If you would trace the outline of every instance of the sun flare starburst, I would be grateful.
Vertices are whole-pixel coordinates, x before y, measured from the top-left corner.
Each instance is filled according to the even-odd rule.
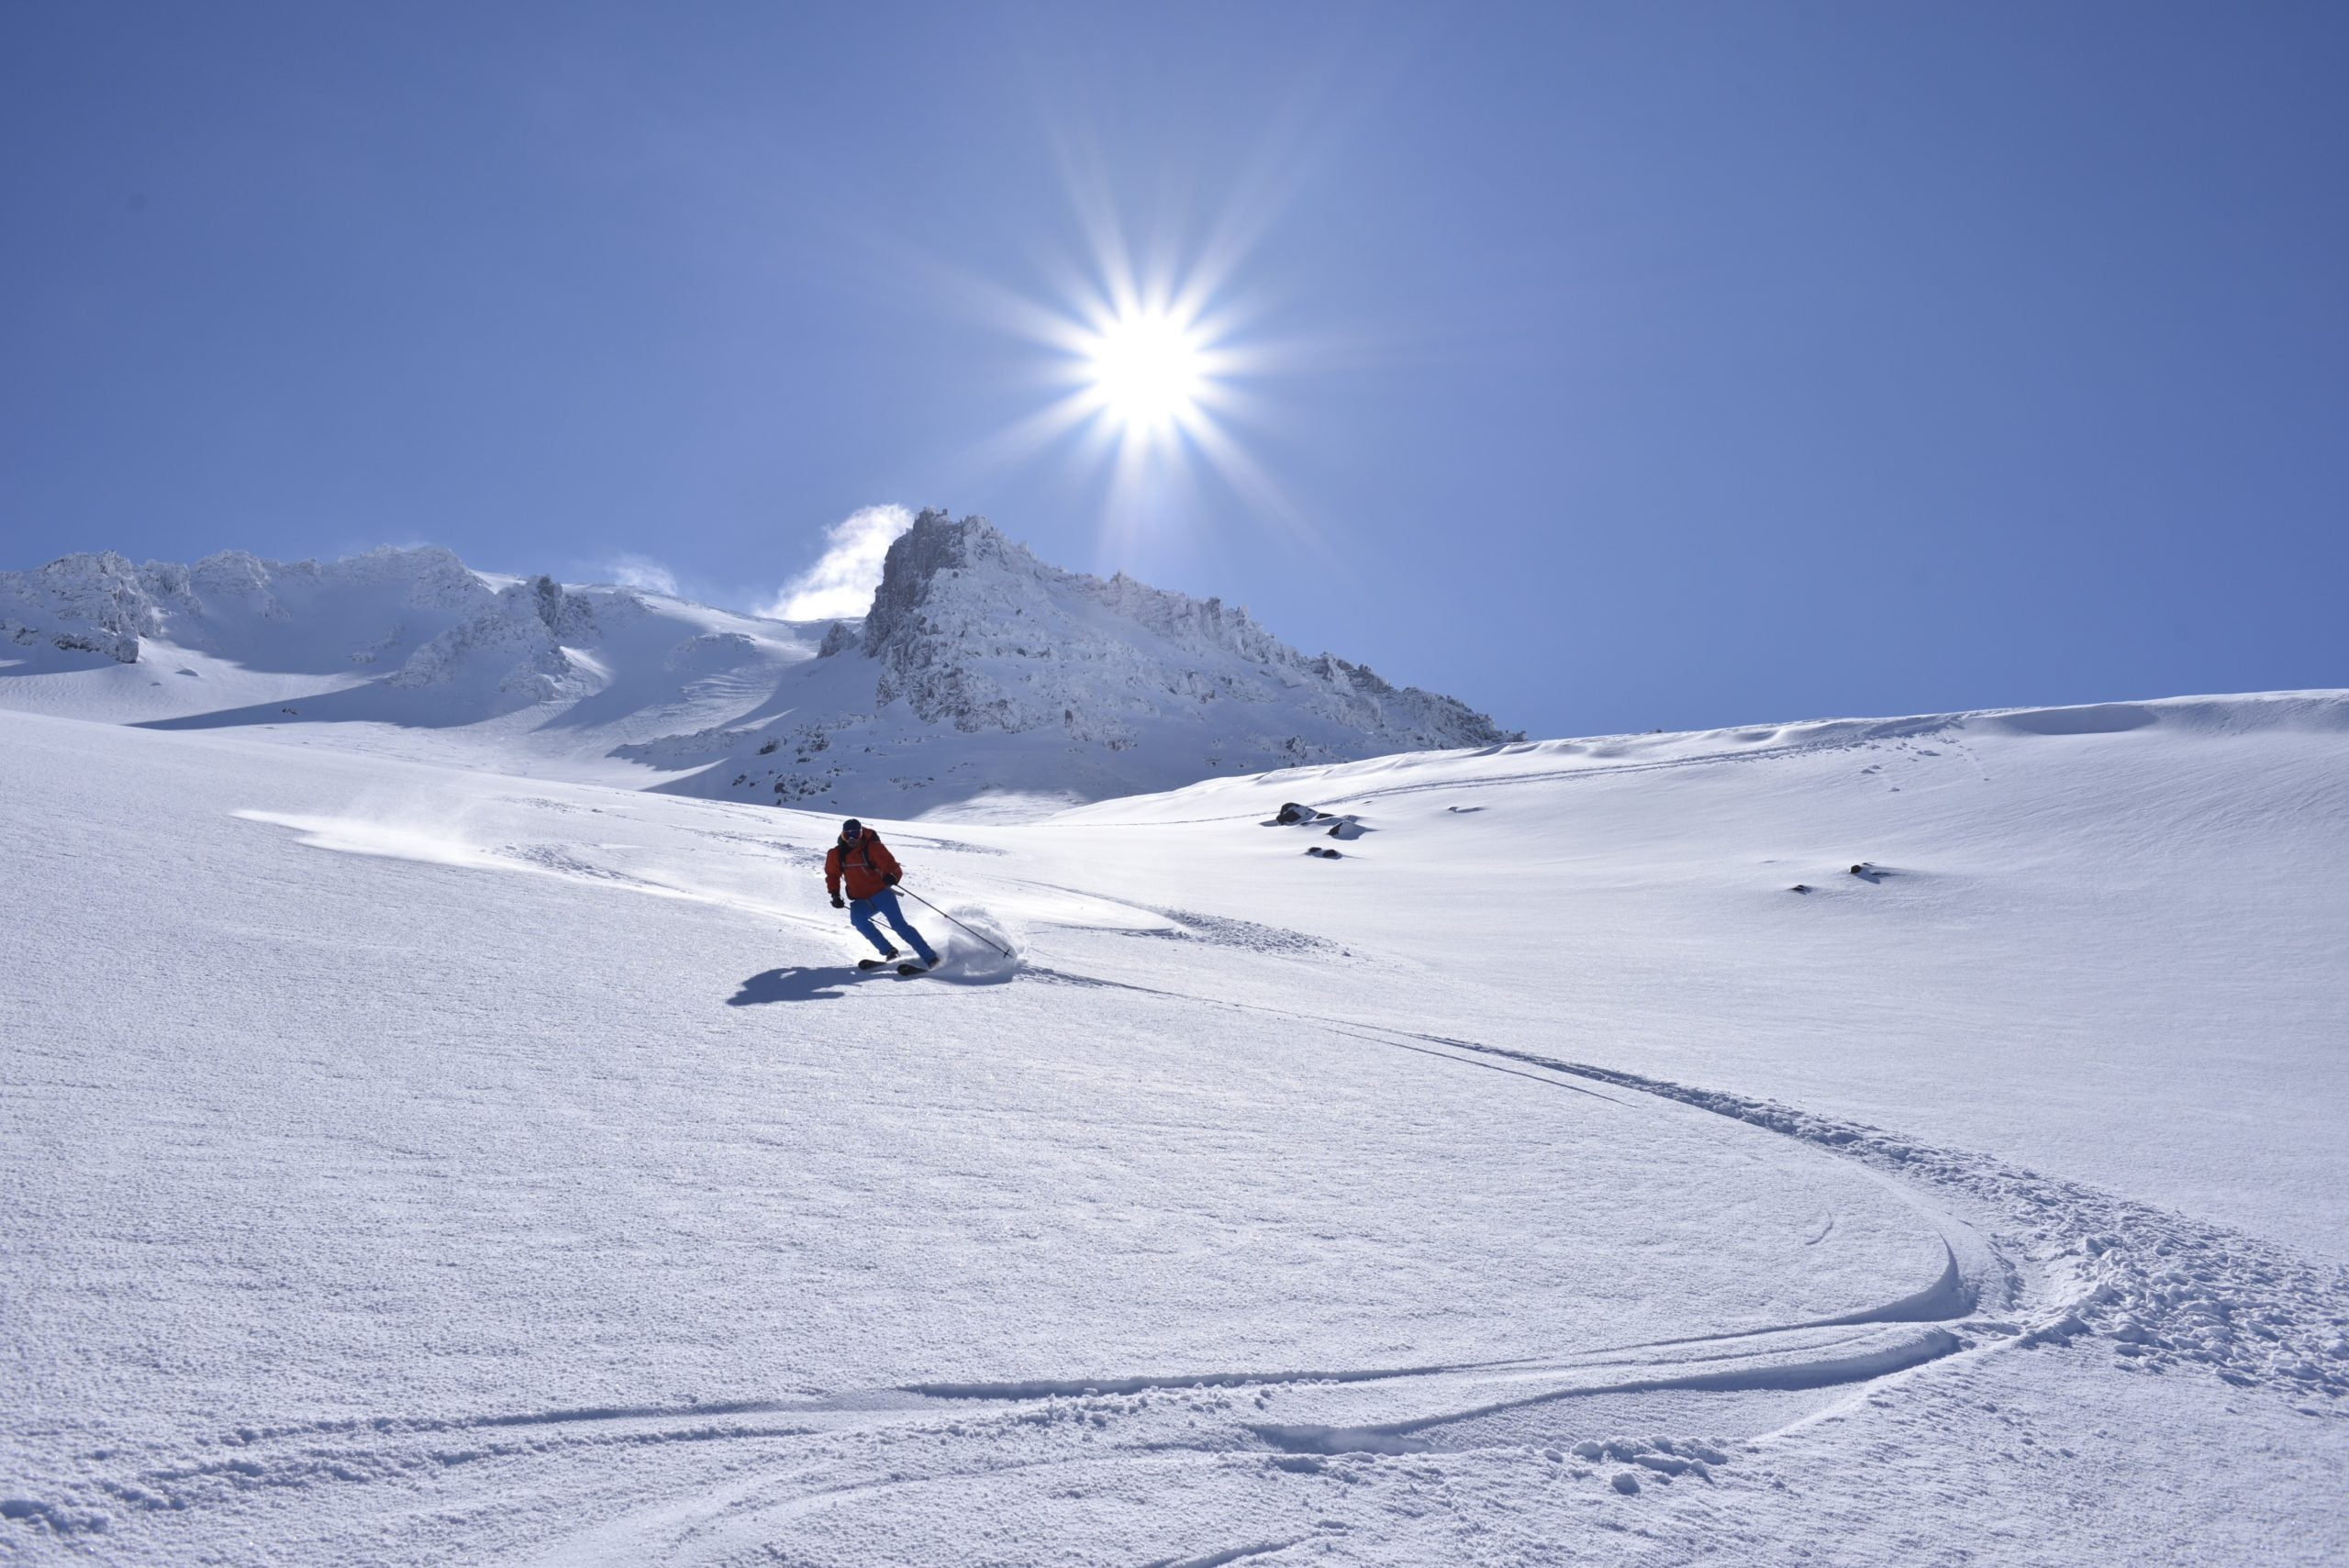
[[[1195,327],[1168,311],[1137,311],[1109,318],[1086,346],[1084,357],[1091,395],[1101,414],[1127,431],[1150,431],[1194,420],[1206,388],[1208,356]]]
[[[1268,379],[1296,373],[1301,361],[1293,343],[1265,337],[1265,304],[1234,281],[1250,223],[1221,223],[1186,257],[1170,240],[1138,259],[1105,201],[1088,208],[1092,256],[1052,268],[1056,287],[1042,299],[980,280],[957,278],[994,321],[1051,351],[1037,366],[1037,384],[1052,389],[1050,396],[973,449],[974,461],[991,467],[1026,463],[1056,450],[1074,473],[1098,465],[1108,479],[1101,513],[1110,554],[1123,553],[1137,537],[1199,526],[1202,518],[1235,513],[1308,539],[1315,531],[1241,439],[1243,428],[1265,428],[1275,410],[1264,389]]]

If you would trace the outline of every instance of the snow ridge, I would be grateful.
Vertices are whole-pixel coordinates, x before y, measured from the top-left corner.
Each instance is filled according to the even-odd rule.
[[[445,624],[509,614],[517,600],[512,589],[501,594],[444,548],[384,549],[329,563],[270,562],[240,550],[222,551],[189,565],[152,561],[138,567],[116,551],[69,555],[34,571],[0,573],[0,633],[18,646],[103,653],[118,663],[137,663],[147,639],[233,656],[259,651],[255,642],[289,641],[288,631],[349,631],[319,624],[336,619],[355,590],[373,606],[418,612],[418,620]],[[351,650],[351,662],[368,663],[408,628],[405,619],[389,628],[389,636]],[[562,592],[540,578],[540,597]],[[255,636],[277,622],[277,637]]]

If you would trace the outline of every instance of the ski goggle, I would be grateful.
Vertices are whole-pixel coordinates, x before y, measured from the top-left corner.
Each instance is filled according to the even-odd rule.
[[[855,838],[863,832],[863,825],[857,819],[851,819],[843,824],[841,836],[844,840]]]

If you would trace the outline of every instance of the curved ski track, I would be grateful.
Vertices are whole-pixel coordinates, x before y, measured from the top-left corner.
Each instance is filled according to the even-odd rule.
[[[114,1474],[61,1501],[14,1500],[61,1537],[105,1529],[103,1509],[180,1513],[320,1485],[439,1476],[458,1466],[524,1466],[555,1453],[658,1455],[715,1443],[762,1445],[755,1473],[717,1485],[688,1473],[664,1501],[635,1500],[549,1550],[499,1553],[504,1560],[629,1562],[751,1549],[766,1529],[874,1492],[936,1486],[1060,1466],[1147,1466],[1246,1461],[1294,1470],[1425,1451],[1456,1429],[1578,1399],[1652,1394],[1764,1396],[1867,1387],[1944,1360],[2099,1338],[2123,1366],[2202,1366],[2232,1384],[2299,1395],[2349,1393],[2349,1368],[2332,1348],[2349,1314],[2349,1274],[2247,1236],[1976,1155],[1755,1099],[1454,1037],[1030,965],[1028,977],[1278,1018],[1359,1040],[1513,1075],[1631,1108],[1661,1100],[1748,1123],[1852,1161],[1917,1209],[1944,1242],[1941,1274],[1904,1297],[1823,1319],[1502,1361],[1408,1366],[1204,1370],[1181,1375],[908,1384],[825,1397],[519,1412],[460,1420],[400,1416],[218,1433],[197,1452],[116,1452]],[[1789,1425],[1782,1400],[1758,1406],[1770,1418],[1740,1441],[1659,1439],[1582,1444],[1576,1454],[1643,1465],[1654,1476],[1705,1475]],[[1749,751],[1495,777],[1494,785],[1850,748],[1848,738]],[[489,851],[518,869],[622,884],[638,881],[533,844]],[[1287,1551],[1303,1537],[1156,1560],[1168,1568],[1200,1568]],[[1464,784],[1450,780],[1357,791],[1345,801]],[[686,889],[652,884],[642,890],[739,905]]]

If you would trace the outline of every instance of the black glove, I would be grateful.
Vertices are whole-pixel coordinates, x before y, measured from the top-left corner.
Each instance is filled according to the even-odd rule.
[[[885,884],[893,887],[898,884],[901,879],[901,873],[895,872],[885,874]]]
[[[836,908],[845,908],[845,902],[840,895],[834,894],[830,899],[831,906]]]

